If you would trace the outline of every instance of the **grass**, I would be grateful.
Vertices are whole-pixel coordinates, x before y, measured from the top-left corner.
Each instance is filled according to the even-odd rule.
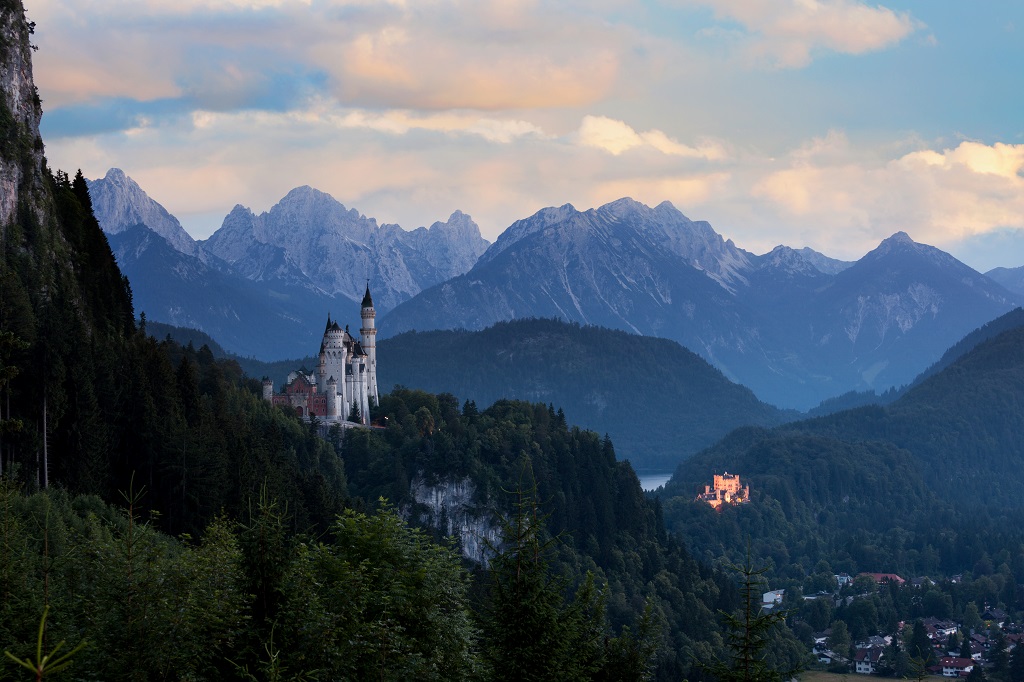
[[[855,680],[869,680],[878,678],[867,675],[860,675],[852,673],[846,674],[840,674],[823,671],[808,671],[798,675],[799,682],[852,682]],[[923,679],[930,680],[943,680],[948,679],[941,676],[928,676]]]

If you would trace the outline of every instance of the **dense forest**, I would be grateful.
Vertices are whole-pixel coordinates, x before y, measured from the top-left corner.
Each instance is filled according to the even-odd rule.
[[[402,390],[384,396],[372,416],[384,429],[331,432],[267,404],[233,359],[217,359],[209,346],[155,339],[134,317],[130,290],[93,215],[85,179],[47,168],[37,133],[38,104],[21,120],[6,109],[2,159],[17,179],[16,212],[3,227],[0,299],[0,402],[3,416],[0,461],[0,647],[5,653],[0,679],[48,675],[70,662],[70,676],[85,679],[678,679],[686,673],[702,678],[699,662],[728,654],[717,611],[741,608],[734,577],[694,560],[664,533],[657,504],[646,500],[629,465],[616,462],[611,440],[571,426],[554,406],[502,401],[485,410],[449,396]],[[422,512],[409,487],[415,481],[469,480],[495,532],[483,564],[467,560],[438,530],[409,525]],[[29,30],[19,2],[3,4],[5,64],[14,52],[27,63]],[[799,662],[804,653],[790,633],[776,629],[772,660]]]
[[[518,320],[499,323],[480,332],[454,331],[410,332],[380,341],[378,351],[381,386],[400,384],[436,392],[451,392],[486,405],[505,397],[561,405],[569,421],[611,435],[622,458],[630,460],[638,470],[670,471],[679,461],[717,441],[731,430],[744,425],[775,425],[797,416],[760,402],[749,389],[733,383],[697,355],[673,341],[554,320]]]
[[[885,671],[895,676],[912,675],[906,645],[914,638],[918,619],[951,619],[960,625],[959,638],[974,632],[992,639],[1010,635],[978,615],[994,609],[1007,614],[999,621],[1016,629],[1024,616],[1024,514],[1019,493],[1024,485],[1019,434],[1024,426],[1020,401],[1024,391],[1024,331],[1017,311],[979,332],[938,369],[929,373],[886,406],[868,406],[770,429],[752,427],[739,430],[681,465],[661,496],[666,529],[679,535],[698,557],[713,563],[741,560],[747,548],[767,562],[766,576],[774,589],[785,589],[794,633],[809,647],[812,633],[840,626],[842,649],[871,635],[892,635],[903,650],[890,650],[888,660],[901,662]],[[737,472],[751,488],[751,503],[714,509],[694,501],[695,492],[720,471]],[[802,595],[839,592],[835,575],[864,573],[895,573],[909,582],[876,588],[871,580],[843,588],[842,599],[801,599]],[[1010,656],[994,653],[990,642],[985,654],[988,672],[998,679],[1024,679],[1024,648],[1019,648],[1019,672],[1011,672]],[[935,663],[936,651],[923,648],[919,663]]]

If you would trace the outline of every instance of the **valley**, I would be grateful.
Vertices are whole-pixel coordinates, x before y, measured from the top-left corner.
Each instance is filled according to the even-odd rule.
[[[94,179],[50,166],[40,126],[44,103],[34,82],[35,29],[21,0],[0,0],[0,652],[0,679],[169,680],[691,680],[695,681],[821,679],[857,673],[904,679],[941,675],[1012,682],[1024,676],[1024,267],[980,271],[896,227],[856,260],[840,260],[798,243],[755,254],[664,200],[651,206],[625,196],[582,211],[569,203],[528,209],[490,241],[462,209],[412,231],[364,214],[301,180],[263,212],[236,203],[207,239],[197,239],[154,197],[167,187],[143,187],[117,167]],[[477,144],[603,145],[614,158],[640,145],[645,153],[718,163],[735,150],[706,141],[691,149],[654,130],[623,137],[613,120],[588,114],[580,131],[557,137],[525,124],[477,123]],[[387,135],[427,122],[457,144],[459,116],[326,117],[335,133],[371,122]],[[387,169],[403,179],[410,203],[431,193],[424,167],[406,168],[404,156]],[[1015,147],[974,162],[992,183],[1014,169]],[[218,126],[219,109],[155,126],[161,133]],[[247,9],[257,34],[287,12],[276,6]],[[338,12],[356,24],[380,8],[346,8]],[[135,140],[152,139],[149,119],[133,119]],[[375,167],[347,158],[353,183]],[[404,32],[391,33],[375,49],[401,44]],[[507,40],[504,14],[489,37]],[[544,206],[512,193],[509,205]],[[212,184],[209,197],[240,186]],[[930,169],[945,157],[921,154]],[[762,183],[759,199],[781,186]]]

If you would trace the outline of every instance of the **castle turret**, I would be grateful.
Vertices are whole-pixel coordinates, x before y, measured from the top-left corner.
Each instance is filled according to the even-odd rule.
[[[327,382],[329,377],[344,377],[348,354],[345,344],[345,334],[336,321],[332,321],[329,315],[327,321],[319,356],[319,364],[317,372],[317,379],[318,391],[327,394],[329,399],[330,394]],[[341,392],[344,398],[344,381],[340,385],[335,389]]]
[[[366,290],[361,305],[361,312],[362,326],[360,330],[361,338],[361,346],[366,355],[366,370],[367,374],[366,381],[368,400],[372,400],[373,404],[379,404],[379,399],[376,374],[375,338],[377,331],[375,327],[375,311],[367,280]],[[368,412],[364,412],[364,415],[368,416]]]
[[[326,381],[327,397],[327,418],[337,419],[340,416],[342,400],[337,388],[337,382],[333,375]]]
[[[272,401],[273,397],[273,392],[274,382],[270,379],[268,377],[264,377],[262,381],[262,393],[264,400]]]

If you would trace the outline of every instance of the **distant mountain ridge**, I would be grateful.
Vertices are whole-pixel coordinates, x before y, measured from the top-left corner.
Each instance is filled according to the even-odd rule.
[[[846,445],[877,443],[890,451],[891,456],[909,461],[915,478],[925,483],[932,493],[950,503],[1024,508],[1024,451],[1020,447],[1020,434],[1024,427],[1024,318],[1019,309],[964,338],[963,342],[952,348],[941,366],[926,373],[890,405],[861,407],[817,418],[794,422],[769,430],[741,430],[680,465],[667,493],[686,495],[708,471],[721,466],[738,472],[743,467],[754,468],[754,458],[764,443],[774,443],[775,452],[797,452],[786,443],[804,438],[825,439]],[[780,462],[760,461],[756,466],[778,475],[785,469]],[[798,461],[788,461],[788,475],[799,477],[804,470]],[[832,446],[823,442],[817,449],[825,452]]]
[[[137,310],[155,320],[206,331],[233,353],[271,358],[297,357],[316,350],[318,327],[329,312],[358,324],[358,306],[368,280],[371,286],[379,315],[427,287],[467,270],[489,246],[470,217],[457,210],[446,220],[408,232],[396,225],[381,225],[309,186],[294,189],[266,213],[258,215],[238,204],[211,239],[197,242],[181,227],[180,223],[120,169],[111,169],[104,178],[89,182],[90,194],[95,196],[95,212],[121,267],[132,283]]]
[[[707,359],[731,379],[752,388],[760,398],[777,405],[806,409],[822,400],[852,390],[880,390],[907,383],[964,334],[1016,306],[1016,296],[947,254],[898,232],[854,264],[836,261],[811,250],[781,246],[759,257],[720,237],[706,222],[692,221],[667,202],[652,208],[626,198],[582,213],[569,205],[545,209],[510,226],[469,272],[425,291],[398,306],[381,321],[382,337],[414,329],[480,329],[505,319],[549,317],[673,339]]]
[[[175,221],[122,173],[110,171],[98,216],[120,258],[142,258],[139,248],[128,248],[116,239],[134,218],[153,221],[183,259],[172,267],[138,268],[123,261],[141,305],[151,319],[204,329],[233,352],[269,359],[307,355],[325,312],[344,317],[347,306],[356,306],[368,279],[373,291],[382,338],[409,330],[482,329],[515,318],[553,318],[675,340],[713,364],[730,379],[750,387],[763,401],[801,410],[850,391],[883,391],[909,382],[966,333],[1015,307],[1019,297],[943,252],[898,232],[854,264],[836,260],[807,248],[777,247],[763,256],[749,253],[715,232],[708,222],[691,220],[666,201],[653,208],[627,198],[582,212],[569,205],[547,208],[512,224],[489,248],[470,218],[456,210],[447,221],[408,232],[394,225],[382,225],[309,186],[294,189],[267,212],[257,215],[239,204],[209,240],[189,243]],[[220,285],[226,292],[221,301],[209,301]],[[204,276],[221,282],[217,287],[200,283]]]
[[[995,268],[987,272],[986,276],[1003,285],[1006,289],[1019,295],[1024,296],[1024,266],[1014,268],[1005,268],[1001,267]]]
[[[454,331],[410,332],[381,341],[378,346],[380,384],[384,390],[395,384],[437,392],[452,392],[461,400],[472,399],[482,406],[503,398],[541,402],[564,408],[569,423],[611,435],[620,458],[629,459],[636,469],[668,471],[681,461],[741,425],[776,425],[796,417],[759,401],[748,388],[733,384],[701,358],[673,341],[552,320],[533,319],[502,322],[480,332]]]
[[[141,223],[165,239],[176,250],[189,255],[205,258],[205,254],[198,244],[166,209],[147,195],[142,188],[118,168],[111,168],[103,178],[87,182],[95,214],[101,222],[101,227],[108,236],[117,235]]]

